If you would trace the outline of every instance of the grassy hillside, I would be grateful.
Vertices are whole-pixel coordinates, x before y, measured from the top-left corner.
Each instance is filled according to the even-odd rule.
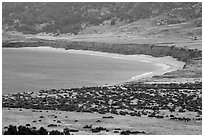
[[[114,26],[122,23],[126,24],[143,19],[146,19],[158,16],[161,16],[153,23],[156,25],[162,25],[180,23],[188,21],[197,18],[201,17],[202,10],[201,3],[168,3],[170,2],[161,3],[157,2],[153,3],[152,2],[146,3],[129,3],[112,3],[114,2],[108,3],[101,2],[99,3],[93,3],[88,2],[82,3],[83,2],[77,3],[52,3],[40,2],[30,3],[22,2],[14,3],[16,2],[9,3],[3,2],[2,7],[2,14],[3,30],[13,30],[25,33],[30,33],[35,34],[40,32],[55,33],[69,33],[78,34],[80,31],[93,26]],[[201,26],[201,22],[198,22],[198,26]]]

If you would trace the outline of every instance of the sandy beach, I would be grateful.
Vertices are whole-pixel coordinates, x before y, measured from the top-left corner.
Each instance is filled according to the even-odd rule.
[[[117,59],[130,60],[136,60],[142,62],[147,62],[151,63],[160,67],[159,71],[158,69],[157,71],[144,73],[136,76],[132,76],[129,81],[124,81],[127,82],[136,81],[140,79],[149,78],[156,75],[162,75],[168,72],[175,71],[181,69],[182,69],[185,64],[185,63],[169,56],[163,57],[155,57],[147,55],[125,55],[113,53],[100,52],[96,51],[80,50],[66,50],[62,48],[43,47],[21,47],[23,48],[18,48],[19,50],[24,49],[35,50],[44,51],[55,52],[59,52],[75,54],[83,54],[93,56],[99,56],[111,58]]]

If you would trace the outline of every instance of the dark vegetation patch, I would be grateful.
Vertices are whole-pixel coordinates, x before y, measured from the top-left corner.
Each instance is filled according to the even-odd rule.
[[[190,83],[180,84],[176,83],[166,84],[156,84],[134,83],[127,83],[123,85],[108,86],[96,87],[88,87],[67,89],[55,90],[57,89],[46,90],[42,90],[37,93],[30,92],[18,93],[10,95],[4,95],[2,103],[3,107],[14,108],[26,108],[44,110],[57,110],[64,111],[87,112],[92,113],[96,112],[102,114],[111,113],[117,115],[129,115],[135,117],[139,117],[144,116],[161,119],[166,118],[184,121],[187,122],[193,119],[186,117],[177,118],[172,114],[168,117],[164,117],[161,111],[166,110],[169,112],[176,112],[180,113],[191,112],[196,112],[198,116],[202,114],[202,82],[197,82],[195,83]],[[113,118],[113,116],[105,116],[101,118]],[[37,96],[33,98],[32,94],[37,94]],[[56,126],[58,125],[52,124],[48,126]],[[101,122],[99,119],[95,122]],[[91,107],[94,105],[96,107]],[[46,97],[43,96],[46,94]],[[56,117],[55,115],[52,116]]]
[[[55,130],[49,131],[43,127],[40,127],[38,130],[36,127],[24,126],[21,125],[17,127],[12,125],[8,125],[10,126],[8,127],[3,128],[6,130],[3,133],[3,135],[71,135],[72,132],[79,132],[79,130],[74,129],[64,128],[62,132],[58,130]],[[123,131],[121,129],[115,129],[113,132],[116,133],[120,133],[122,135],[132,135],[143,134],[147,134],[146,132],[142,131],[133,131],[127,130]],[[92,128],[92,125],[87,125],[82,128],[90,129],[88,130],[92,133],[107,132],[109,132],[110,131],[106,128],[100,126],[98,127]],[[121,130],[121,132],[119,132],[120,130]]]
[[[92,125],[86,125],[82,128],[89,129],[93,128],[92,127]]]
[[[57,124],[49,124],[48,127],[57,127]]]
[[[113,119],[115,117],[111,116],[103,116],[102,119]]]
[[[9,128],[8,126],[6,132],[5,130],[3,134],[6,135],[70,135],[70,132],[79,132],[79,130],[72,129],[66,128],[63,129],[63,132],[57,130],[47,131],[44,127],[40,127],[38,130],[36,127],[30,127],[28,128],[27,126],[23,126],[21,125],[17,127],[12,125],[9,125]]]
[[[97,133],[103,131],[108,131],[106,128],[102,127],[95,127],[97,128],[92,128],[90,131],[93,133]]]
[[[48,135],[48,132],[45,128],[41,127],[39,127],[41,128],[37,130],[35,129],[29,128],[25,126],[21,126],[21,125],[18,127],[10,125],[9,125],[8,129],[2,134],[7,135]]]
[[[133,131],[127,130],[125,131],[121,131],[121,133],[119,134],[124,135],[133,135],[142,134],[146,134],[146,132],[142,131]]]
[[[123,2],[119,3],[111,2],[99,2],[101,3],[93,2],[85,2],[81,3],[77,2],[62,3],[36,2],[32,3],[26,2],[21,2],[17,3],[11,2],[4,2],[2,5],[2,19],[3,29],[12,31],[15,30],[21,32],[30,34],[34,34],[42,32],[52,33],[56,33],[57,36],[60,33],[68,33],[77,34],[84,28],[94,25],[99,25],[106,21],[110,21],[110,25],[115,25],[118,21],[122,21],[128,23],[142,19],[149,18],[161,15],[164,13],[168,14],[157,21],[160,25],[169,24],[179,23],[183,22],[197,18],[202,17],[202,3],[197,3],[189,2],[191,3],[181,2],[183,3],[175,2],[144,2]]]

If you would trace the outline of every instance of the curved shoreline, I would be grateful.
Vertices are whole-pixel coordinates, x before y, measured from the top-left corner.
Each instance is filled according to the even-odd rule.
[[[116,59],[135,60],[142,62],[152,63],[157,66],[159,66],[162,68],[158,70],[153,72],[146,72],[142,74],[131,77],[129,80],[123,82],[130,82],[137,81],[141,79],[152,77],[156,75],[162,75],[168,72],[175,71],[179,69],[182,69],[185,64],[185,63],[174,58],[169,56],[163,57],[155,57],[148,55],[141,54],[139,55],[126,55],[114,53],[103,52],[86,50],[65,50],[64,48],[60,48],[46,47],[42,46],[44,47],[22,47],[17,49],[25,49],[45,51],[62,52],[78,54],[82,54],[94,56],[99,56],[112,58]]]
[[[134,129],[141,130],[151,134],[169,134],[169,130],[173,133],[181,134],[185,133],[194,134],[201,134],[202,120],[202,116],[196,119],[196,114],[202,111],[202,104],[199,94],[197,99],[199,107],[189,107],[188,111],[193,113],[177,112],[177,108],[182,108],[182,104],[177,105],[176,100],[184,101],[183,94],[189,94],[189,104],[194,104],[194,98],[198,93],[201,94],[202,90],[202,83],[185,83],[187,84],[177,83],[175,85],[161,84],[153,84],[141,83],[139,84],[131,83],[127,85],[126,84],[94,87],[88,87],[72,89],[64,89],[43,91],[43,90],[37,93],[31,92],[9,95],[3,96],[4,119],[5,121],[3,127],[16,124],[23,125],[29,124],[36,127],[40,126],[49,128],[49,124],[55,120],[55,122],[60,121],[60,123],[57,123],[61,129],[66,126],[79,130],[76,134],[80,133],[89,134],[83,131],[90,131],[82,127],[88,123],[94,123],[94,127],[99,126],[107,128],[109,133],[113,134],[113,129],[117,125],[125,125],[126,127],[123,126],[119,129],[132,131]],[[91,51],[65,50],[52,48],[53,52],[60,50],[65,53],[65,52],[91,55],[94,56],[98,55],[103,56],[107,55],[110,57],[117,59],[127,59],[132,60],[139,59],[143,62],[148,62],[156,64],[162,68],[156,72],[148,72],[131,78],[134,80],[153,75],[164,73],[176,70],[180,68],[184,62],[177,61],[175,58],[169,57],[156,58],[151,56],[143,55],[125,55],[104,53]],[[170,102],[174,101],[172,105],[176,106],[176,112],[172,112],[167,108],[162,108],[163,101],[168,104]],[[156,102],[147,106],[143,103],[139,106],[134,106],[135,110],[129,101],[130,100],[135,105],[135,101],[140,100],[144,102]],[[102,119],[110,116],[115,119],[111,126],[109,122],[106,126],[107,121]],[[111,104],[100,102],[95,104],[94,102],[98,102],[102,98]],[[158,115],[153,115],[155,111],[154,106],[158,106]],[[189,127],[186,130],[186,122],[191,122]],[[175,125],[182,128],[179,130],[175,130]],[[42,100],[46,100],[47,103],[42,105]],[[65,107],[61,102],[62,100],[66,102]],[[37,122],[36,126],[36,119],[43,121],[41,122]],[[88,104],[87,107],[83,108],[81,106],[85,105]],[[89,96],[93,97],[91,103]],[[9,104],[10,99],[15,100]],[[158,86],[163,88],[166,90],[161,90]],[[112,102],[116,104],[112,108]],[[101,118],[100,123],[96,122]],[[142,90],[137,90],[138,86]],[[168,90],[172,93],[168,94],[167,90]],[[53,101],[53,97],[58,98]],[[91,109],[93,105],[96,109]],[[196,126],[199,130],[194,130]],[[75,102],[76,106],[71,104]],[[163,124],[162,129],[161,128],[160,124]],[[19,97],[24,99],[20,100],[19,101]],[[181,93],[177,91],[181,89]],[[143,94],[148,95],[142,97]],[[173,114],[173,118],[169,116]],[[70,124],[66,124],[68,120]],[[85,99],[83,102],[81,98]],[[18,108],[16,110],[12,107]],[[22,51],[22,48],[18,49]],[[6,111],[5,108],[9,108]],[[44,119],[38,119],[42,117]],[[57,120],[53,119],[57,117]],[[37,48],[41,50],[43,49]],[[196,91],[200,90],[200,92]],[[132,127],[137,123],[134,127]],[[34,122],[27,122],[32,121]]]

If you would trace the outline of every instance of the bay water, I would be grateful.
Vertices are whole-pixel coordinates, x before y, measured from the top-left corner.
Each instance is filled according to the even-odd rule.
[[[62,89],[79,87],[88,86],[97,86],[107,84],[115,84],[122,83],[130,80],[133,76],[142,75],[140,74],[151,72],[159,68],[153,64],[149,62],[142,62],[138,60],[126,60],[122,59],[103,56],[96,56],[85,54],[79,54],[63,52],[56,51],[42,50],[27,49],[17,48],[2,48],[2,95],[9,94],[20,92],[36,92],[40,90],[55,89]]]

